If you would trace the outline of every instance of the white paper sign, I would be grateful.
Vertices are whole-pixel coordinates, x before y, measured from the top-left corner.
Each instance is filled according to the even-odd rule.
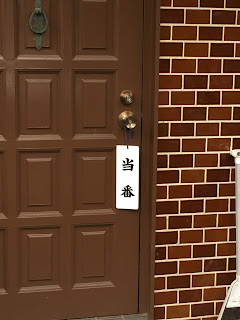
[[[139,206],[139,146],[130,146],[127,149],[127,145],[117,145],[116,150],[116,209],[123,209],[138,210]]]

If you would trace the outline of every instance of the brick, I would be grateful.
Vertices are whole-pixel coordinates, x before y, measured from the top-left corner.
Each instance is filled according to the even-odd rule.
[[[205,184],[203,185],[195,185],[194,188],[194,197],[204,197],[202,198],[209,197],[216,197],[217,195],[217,185],[215,184]]]
[[[155,274],[157,275],[174,274],[177,272],[177,262],[175,261],[173,262],[159,262],[155,264]]]
[[[236,255],[236,244],[234,243],[226,243],[224,244],[218,244],[217,247],[217,255],[220,256],[227,256]]]
[[[209,215],[205,214],[203,215],[199,215],[194,217],[194,227],[197,228],[216,227],[216,215]]]
[[[196,40],[197,38],[197,27],[193,26],[174,26],[173,29],[173,40]]]
[[[230,170],[228,169],[208,169],[207,172],[207,182],[228,182],[229,180],[230,174]]]
[[[208,259],[204,261],[204,272],[208,272],[221,271],[225,271],[226,269],[226,259]]]
[[[194,134],[194,124],[190,123],[175,123],[171,124],[171,133],[170,131],[171,136],[176,136],[180,137],[187,136],[193,136]]]
[[[157,217],[156,220],[156,230],[159,230],[166,229],[166,217]]]
[[[167,306],[167,319],[171,319],[182,318],[188,317],[190,312],[190,306],[188,305],[178,305],[176,306]]]
[[[216,75],[212,76],[214,75],[210,76],[210,89],[232,89],[233,85],[233,76],[229,75],[220,75],[222,76]]]
[[[211,138],[209,139],[208,140],[208,151],[230,151],[231,138]]]
[[[186,20],[187,24],[206,24],[210,23],[210,11],[208,10],[187,10]]]
[[[210,288],[204,289],[204,301],[212,301],[214,296],[214,300],[224,300],[226,295],[226,291],[225,287],[221,287],[223,288]]]
[[[180,231],[180,243],[199,243],[203,241],[203,231],[201,230],[188,230],[186,231]]]
[[[170,26],[160,26],[160,40],[170,40],[171,29]]]
[[[201,73],[220,73],[221,71],[221,60],[217,59],[199,59],[198,62],[198,72]]]
[[[158,152],[176,152],[180,151],[180,140],[178,139],[158,139]]]
[[[219,134],[219,124],[217,123],[198,123],[196,126],[196,135],[199,136],[218,136]]]
[[[177,214],[178,212],[178,202],[176,201],[170,201],[166,202],[158,202],[157,205],[157,214]]]
[[[162,89],[181,89],[182,87],[182,77],[177,75],[161,75],[159,79],[159,88]]]
[[[170,59],[160,59],[159,62],[159,73],[169,73],[170,71]]]
[[[236,228],[232,228],[234,229],[230,229],[229,232],[229,240],[232,241],[236,241]]]
[[[227,8],[240,8],[240,4],[238,0],[227,0],[226,5]]]
[[[193,108],[188,107],[183,109],[183,120],[187,120],[185,121],[192,120],[206,120],[206,108],[204,107],[191,107]]]
[[[170,171],[168,170],[166,171],[159,171],[157,174],[157,183],[161,184],[170,183],[175,183],[179,182],[179,171],[175,170]]]
[[[183,43],[161,43],[160,46],[160,56],[182,56],[183,50]]]
[[[231,120],[232,107],[210,107],[208,111],[208,119],[211,120]]]
[[[181,213],[192,213],[203,212],[203,200],[183,200],[185,201],[181,201]]]
[[[194,245],[193,248],[193,256],[194,258],[205,257],[211,257],[215,256],[215,244],[211,244],[209,245]]]
[[[228,43],[212,43],[211,45],[210,56],[213,57],[233,57],[234,55],[234,44]]]
[[[218,226],[220,227],[235,226],[236,224],[235,214],[231,214],[227,213],[229,214],[221,214],[219,215],[219,219]]]
[[[196,60],[194,59],[173,59],[172,62],[172,73],[192,73],[196,72]]]
[[[182,142],[182,151],[185,152],[198,152],[205,151],[206,139],[183,139]]]
[[[155,296],[155,305],[161,305],[168,304],[172,304],[177,302],[177,291],[170,291],[168,292],[158,292]]]
[[[158,125],[158,136],[160,137],[164,137],[168,136],[168,134],[169,124],[165,123],[161,123],[159,124]]]
[[[157,247],[155,250],[155,259],[158,260],[165,260],[166,258],[166,248],[164,247]]]
[[[240,147],[240,139],[238,138],[234,138],[233,141],[233,149],[239,149]]]
[[[233,120],[240,120],[240,107],[234,107]]]
[[[200,275],[193,275],[192,279],[193,285],[191,286],[196,287],[200,287],[213,286],[214,284],[214,279],[215,275],[213,274],[204,274]]]
[[[215,154],[200,154],[195,156],[195,167],[216,167],[218,164],[218,156]]]
[[[154,318],[155,320],[160,319],[158,320],[162,319],[165,319],[165,308],[163,307],[155,307],[154,310]]]
[[[220,157],[220,165],[221,167],[228,166],[234,166],[234,159],[231,155],[227,153],[228,154],[221,154]]]
[[[191,228],[192,224],[192,217],[190,216],[177,216],[175,217],[169,217],[169,229],[178,229],[187,228]]]
[[[156,245],[176,244],[178,241],[178,232],[176,231],[173,231],[169,232],[157,232],[156,235]]]
[[[184,290],[179,292],[179,299],[180,303],[198,302],[202,300],[202,290],[198,289],[199,290]]]
[[[189,288],[190,286],[190,276],[187,276],[183,275],[185,276],[172,276],[167,279],[167,288],[170,289],[185,288]]]
[[[203,182],[204,180],[204,174],[205,174],[204,170],[183,170],[181,174],[181,181],[184,183],[192,183]]]
[[[173,0],[173,6],[176,7],[198,7],[198,0]]]
[[[174,92],[173,90],[171,98],[171,104],[174,105],[194,105],[195,103],[195,92],[181,91],[178,91]]]
[[[235,87],[236,89],[240,89],[240,76],[238,75],[236,75],[235,78]]]
[[[158,120],[161,121],[177,121],[181,120],[181,108],[177,107],[167,107],[165,108],[159,108],[158,111]]]
[[[156,278],[155,279],[155,289],[157,290],[161,290],[165,289],[165,277],[158,277]]]
[[[206,200],[206,212],[227,212],[228,210],[228,199],[213,199],[209,200]]]
[[[169,92],[167,91],[162,91],[158,93],[159,99],[158,104],[161,105],[169,105]]]
[[[226,241],[227,239],[227,229],[216,229],[214,230],[205,230],[205,242],[213,242]]]
[[[202,91],[197,93],[197,104],[202,105],[211,105],[220,104],[220,92],[212,91]]]
[[[170,199],[185,198],[191,198],[192,194],[192,186],[190,185],[181,185],[177,186],[170,186],[169,189],[169,197]]]
[[[229,285],[234,281],[236,277],[236,273],[234,272],[232,273],[228,272],[230,273],[221,273],[217,274],[217,283],[218,287],[220,285]]]
[[[161,0],[161,7],[167,6],[171,6],[171,0]]]
[[[240,27],[226,27],[225,29],[225,33],[224,40],[227,41],[239,41],[240,39]]]
[[[222,103],[225,104],[240,104],[240,91],[224,91],[223,94]]]
[[[222,40],[223,30],[223,28],[221,27],[200,27],[199,30],[199,40]]]
[[[192,167],[193,165],[193,155],[189,155],[191,154],[187,155],[170,155],[170,168],[179,168]]]
[[[213,10],[212,17],[212,23],[215,24],[224,24],[222,25],[231,24],[235,24],[236,16],[236,11],[218,10]]]
[[[235,196],[235,183],[231,183],[229,184],[220,184],[219,189],[219,195],[222,196]]]
[[[168,159],[167,155],[158,155],[157,160],[157,167],[160,168],[166,168],[167,166]]]
[[[240,60],[224,60],[223,71],[225,73],[231,73],[235,74],[236,73],[240,73]]]
[[[205,89],[207,88],[208,76],[206,75],[185,75],[184,78],[184,88],[187,89]]]
[[[208,1],[210,0],[201,0],[200,2],[200,6],[202,7],[217,8],[224,8],[224,0],[211,0],[211,2]]]
[[[202,270],[202,261],[200,260],[189,260],[187,261],[180,261],[180,274],[185,273],[194,273],[201,272]]]
[[[209,48],[208,43],[185,43],[185,48],[184,55],[187,57],[207,57],[208,55]]]
[[[229,270],[236,270],[236,259],[234,258],[229,258],[229,265],[228,263],[229,267]]]
[[[184,21],[184,10],[182,9],[161,9],[161,13],[160,17],[161,23],[183,23]]]
[[[236,211],[235,200],[236,199],[230,199],[230,211]]]
[[[192,317],[203,316],[210,315],[214,315],[214,303],[198,303],[200,304],[195,304],[191,306]]]
[[[238,122],[234,122],[236,123],[222,123],[221,134],[223,136],[230,136],[228,135],[233,136],[240,135],[240,123]],[[240,95],[239,96],[240,98]]]
[[[177,246],[169,247],[168,250],[168,255],[169,259],[189,258],[191,257],[191,247],[190,245],[188,246]]]

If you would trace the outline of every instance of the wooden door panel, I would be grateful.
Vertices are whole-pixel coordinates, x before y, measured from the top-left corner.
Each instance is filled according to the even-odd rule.
[[[6,127],[6,73],[5,71],[0,69],[0,108],[0,141],[3,140],[4,140]]]
[[[0,300],[2,294],[6,294],[6,267],[7,269],[6,262],[6,230],[2,229],[0,229],[0,258],[1,256],[0,263]]]
[[[61,105],[60,74],[59,72],[53,72],[49,71],[45,72],[41,71],[32,71],[22,72],[18,73],[18,113],[17,117],[19,121],[18,125],[19,135],[23,136],[26,135],[54,135],[59,134],[59,123],[58,123],[61,113]]]
[[[19,179],[19,193],[20,213],[24,215],[38,212],[38,214],[47,215],[60,214],[60,205],[59,201],[60,197],[60,189],[61,179],[60,175],[59,152],[20,152]]]
[[[50,228],[28,229],[20,229],[20,263],[19,270],[21,271],[20,276],[20,293],[34,292],[51,290],[59,290],[60,289],[60,245],[59,241],[60,233],[59,228],[55,227],[48,227]]]
[[[116,19],[115,21],[114,17],[117,4],[113,1],[109,0],[75,0],[75,8],[74,12],[75,18],[75,56],[84,55],[114,55],[114,44],[113,42],[114,36]]]
[[[113,98],[113,91],[115,86],[114,75],[112,72],[99,73],[90,72],[92,73],[75,73],[75,106],[74,110],[75,128],[75,134],[103,134],[112,133],[113,121],[113,107],[114,103]]]
[[[5,195],[6,196],[5,192],[6,188],[6,168],[4,156],[4,151],[3,153],[0,149],[0,219],[2,218],[6,218],[7,216],[6,207],[5,205],[6,199]]]
[[[111,242],[113,242],[112,234],[113,230],[112,225],[94,225],[92,226],[76,226],[74,229],[74,239],[73,243],[74,251],[74,260],[73,264],[74,270],[74,288],[89,288],[91,285],[97,287],[106,287],[113,286],[111,274],[112,272],[112,258]]]
[[[61,40],[60,23],[60,19],[62,7],[62,1],[57,2],[52,0],[42,0],[42,9],[45,13],[48,19],[49,23],[48,29],[47,29],[42,38],[42,50],[36,50],[34,36],[33,32],[29,29],[29,20],[35,8],[34,3],[36,1],[28,0],[16,0],[16,7],[17,27],[18,49],[18,55],[29,55],[38,57],[40,55],[56,55],[60,56],[60,46]]]
[[[106,152],[102,151],[96,152],[87,152],[75,151],[75,169],[74,167],[75,177],[74,187],[75,193],[75,211],[87,210],[91,214],[91,210],[106,209],[110,209],[114,207],[114,203],[113,194],[115,188],[114,185],[114,163],[113,150]]]

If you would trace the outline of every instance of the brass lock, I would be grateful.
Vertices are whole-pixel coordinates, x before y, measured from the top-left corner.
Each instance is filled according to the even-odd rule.
[[[122,103],[122,104],[126,105],[130,105],[132,104],[134,99],[134,95],[133,95],[132,91],[128,90],[124,90],[120,95],[120,99]]]
[[[124,111],[119,115],[118,120],[119,126],[123,129],[125,127],[129,129],[133,129],[135,128],[137,124],[137,120],[135,115],[130,111]]]

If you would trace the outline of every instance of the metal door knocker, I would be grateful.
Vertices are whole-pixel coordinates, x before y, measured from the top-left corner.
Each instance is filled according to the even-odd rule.
[[[37,50],[40,50],[42,47],[42,36],[46,31],[48,27],[48,19],[45,13],[42,9],[42,4],[41,0],[36,0],[35,3],[35,8],[29,20],[29,26],[32,32],[34,33],[35,37],[35,45]]]

